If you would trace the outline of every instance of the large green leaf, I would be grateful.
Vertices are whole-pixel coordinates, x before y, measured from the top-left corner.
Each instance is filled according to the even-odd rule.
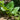
[[[1,7],[1,10],[3,11],[10,10],[5,7]]]
[[[12,10],[12,14],[15,14],[15,16],[19,15],[17,13],[19,9],[19,7],[15,7],[13,11]]]
[[[8,11],[12,11],[12,10],[14,7],[14,2],[12,1],[8,3],[7,8],[10,10]]]

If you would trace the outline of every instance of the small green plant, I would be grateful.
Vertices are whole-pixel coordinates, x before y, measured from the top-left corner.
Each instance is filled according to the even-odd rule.
[[[14,2],[12,1],[7,4],[5,8],[4,1],[0,1],[1,10],[4,11],[6,11],[6,15],[7,14],[10,16],[12,16],[12,14],[15,16],[19,15],[17,14],[19,9],[19,7],[15,7],[14,9]],[[2,5],[1,6],[1,4],[2,4]],[[8,12],[7,13],[7,11],[8,11]]]

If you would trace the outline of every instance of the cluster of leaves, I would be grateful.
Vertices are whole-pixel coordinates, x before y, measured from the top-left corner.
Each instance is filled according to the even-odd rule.
[[[15,7],[14,9],[14,2],[12,1],[7,4],[5,8],[4,1],[0,1],[1,10],[4,11],[6,11],[6,15],[7,14],[10,16],[12,16],[12,14],[15,16],[19,15],[17,14],[20,7]]]

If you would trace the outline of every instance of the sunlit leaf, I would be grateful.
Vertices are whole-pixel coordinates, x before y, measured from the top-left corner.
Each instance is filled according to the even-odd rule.
[[[15,7],[13,11],[12,12],[13,15],[14,13],[16,16],[19,9],[19,7]]]

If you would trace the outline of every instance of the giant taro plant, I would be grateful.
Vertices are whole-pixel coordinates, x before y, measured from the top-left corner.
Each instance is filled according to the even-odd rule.
[[[2,11],[6,11],[6,15],[7,14],[10,16],[14,15],[15,16],[19,15],[17,14],[19,9],[19,7],[15,7],[14,9],[14,1],[12,1],[5,5],[7,6],[5,8],[4,1],[0,1],[0,8]]]

